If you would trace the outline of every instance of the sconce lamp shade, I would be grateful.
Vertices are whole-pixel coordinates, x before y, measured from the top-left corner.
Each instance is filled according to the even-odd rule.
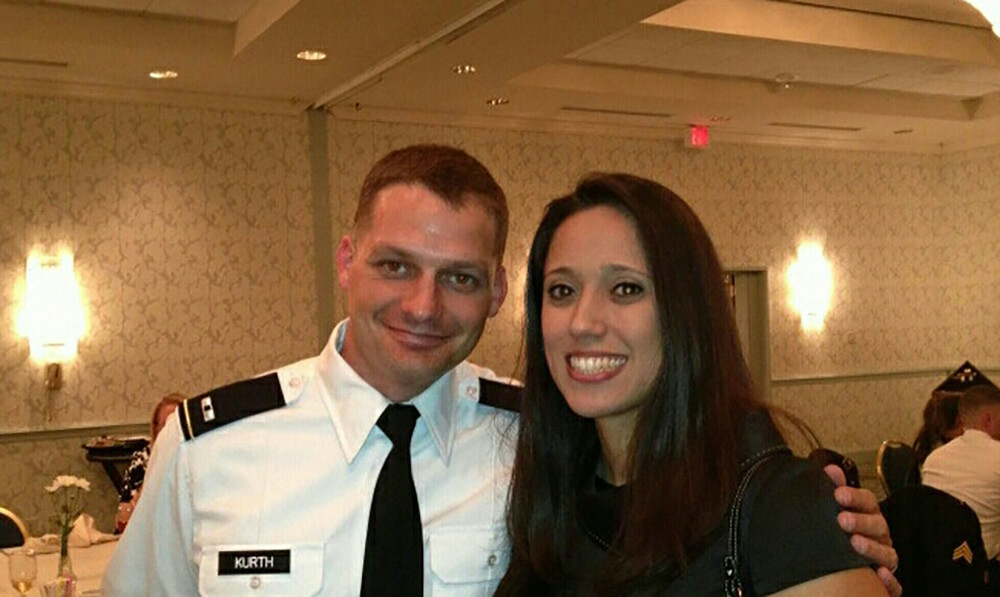
[[[803,330],[818,330],[822,328],[831,300],[833,288],[833,274],[831,266],[824,256],[821,247],[815,243],[804,243],[797,248],[797,258],[789,268],[787,275],[791,294],[790,300],[792,307],[800,314]]]
[[[76,355],[78,342],[84,331],[84,316],[79,287],[75,277],[72,254],[65,253],[56,257],[33,254],[27,259],[25,297],[21,325],[22,331],[29,339],[31,355],[34,360],[49,363],[63,362],[71,359]]]

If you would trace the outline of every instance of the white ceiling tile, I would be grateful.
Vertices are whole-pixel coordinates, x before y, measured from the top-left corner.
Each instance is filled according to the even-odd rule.
[[[655,68],[701,72],[711,72],[712,66],[739,55],[740,51],[738,46],[728,42],[721,41],[704,41],[662,52],[643,62],[642,65]]]
[[[694,43],[712,40],[718,36],[708,32],[687,29],[640,24],[628,37],[639,39],[655,43],[660,47],[667,50],[689,45]]]
[[[624,38],[598,47],[594,47],[584,51],[572,53],[569,57],[579,60],[610,64],[631,65],[638,65],[652,58],[663,50],[654,42],[628,38]]]
[[[869,81],[878,81],[870,87],[901,90],[940,89],[936,93],[962,96],[1000,83],[1000,70],[959,65],[947,60],[862,51],[858,50],[710,33],[663,27],[644,26],[632,28],[625,34],[604,44],[597,44],[576,55],[582,60],[620,65],[636,65],[651,68],[726,76],[770,79],[781,73],[794,73],[804,82],[832,85],[856,86]],[[922,78],[929,73],[944,80],[956,81],[963,84],[935,86]]]
[[[835,69],[855,68],[861,61],[861,57],[848,50],[819,46],[813,46],[797,43],[782,43],[779,51],[775,52],[775,62],[789,72],[799,72],[803,73]]]
[[[602,63],[628,65],[641,65],[664,53],[699,42],[711,41],[713,36],[702,32],[673,28],[645,25],[640,24],[627,30],[624,34],[605,39],[568,55],[569,58]]]

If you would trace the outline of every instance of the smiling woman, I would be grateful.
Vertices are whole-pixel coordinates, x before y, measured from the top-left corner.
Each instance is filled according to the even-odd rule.
[[[651,388],[662,358],[659,324],[651,274],[633,226],[622,213],[608,206],[600,206],[573,214],[556,231],[546,260],[541,317],[546,359],[550,371],[571,410],[578,415],[595,420],[602,444],[621,446],[613,452],[615,457],[624,456],[638,410]],[[610,481],[624,485],[624,462],[607,460]]]
[[[751,463],[757,471],[742,496],[742,515],[735,518],[742,540],[735,576],[744,594],[831,595],[883,595],[885,589],[839,528],[831,485],[817,466],[791,455],[754,389],[742,352],[719,261],[704,227],[687,204],[668,189],[652,181],[625,174],[596,174],[583,180],[572,194],[549,203],[530,250],[526,296],[527,325],[525,392],[508,518],[512,541],[511,565],[498,591],[499,595],[723,594],[727,553],[726,514]]]

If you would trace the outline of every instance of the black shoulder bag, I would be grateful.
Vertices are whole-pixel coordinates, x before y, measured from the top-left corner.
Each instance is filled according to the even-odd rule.
[[[744,471],[729,511],[728,536],[728,550],[724,560],[724,588],[726,597],[743,597],[743,584],[740,578],[740,552],[739,533],[742,505],[754,474],[765,462],[778,455],[791,453],[788,447],[782,444],[766,448],[745,461],[741,467]]]

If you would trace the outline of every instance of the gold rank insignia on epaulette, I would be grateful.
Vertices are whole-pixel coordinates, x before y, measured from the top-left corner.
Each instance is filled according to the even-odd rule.
[[[479,403],[501,409],[514,412],[519,412],[521,403],[522,387],[484,378],[479,378]]]
[[[245,418],[280,407],[286,404],[277,373],[267,375],[238,382],[215,389],[195,397],[187,399],[182,403],[179,414],[180,423],[185,440],[189,440],[207,432]]]

